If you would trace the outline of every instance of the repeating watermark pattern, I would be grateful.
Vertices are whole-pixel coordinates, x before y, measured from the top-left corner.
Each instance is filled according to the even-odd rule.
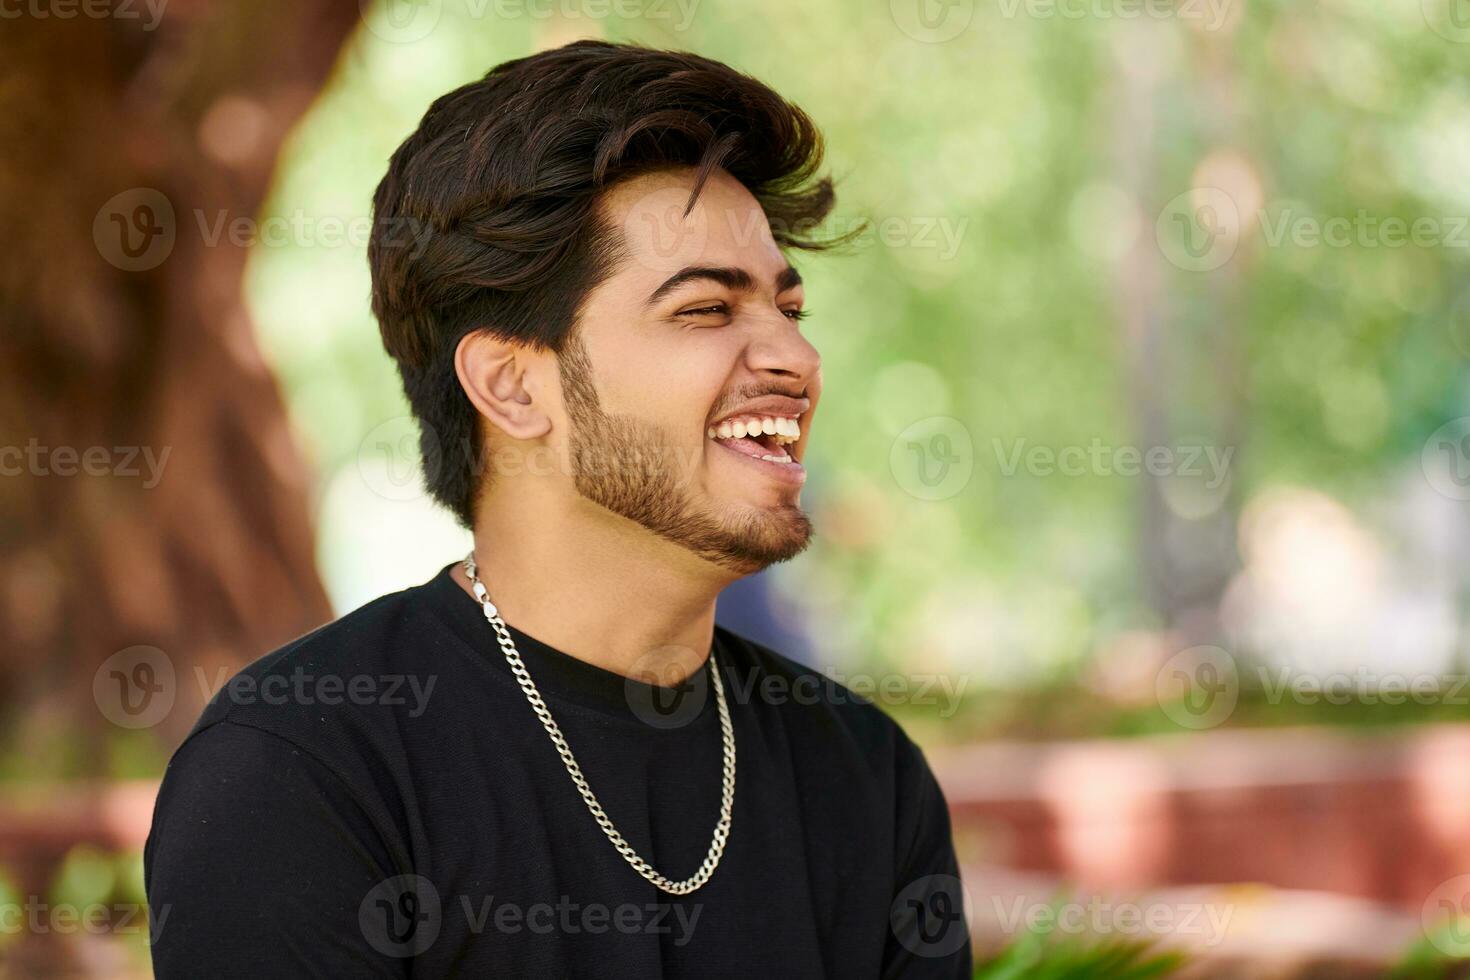
[[[701,903],[663,902],[606,904],[594,902],[578,902],[563,894],[553,901],[522,903],[491,895],[444,895],[422,875],[408,874],[391,877],[377,884],[365,895],[359,907],[359,926],[367,942],[382,954],[400,959],[423,954],[438,938],[449,914],[461,915],[471,936],[488,934],[557,936],[618,934],[668,936],[673,945],[683,947],[691,941],[704,908]]]
[[[968,428],[960,420],[946,416],[932,416],[913,423],[900,432],[891,445],[889,461],[891,472],[899,487],[916,498],[928,501],[938,501],[953,497],[963,491],[970,481],[974,466],[974,445]]]
[[[205,248],[352,248],[364,251],[375,232],[384,248],[401,248],[416,256],[425,249],[434,231],[429,223],[406,215],[385,224],[367,215],[314,215],[301,210],[265,218],[234,214],[226,209],[192,209],[182,228],[171,199],[153,188],[131,188],[112,197],[98,210],[93,223],[93,240],[102,258],[123,271],[138,272],[158,268],[174,253],[180,233],[190,231]]]
[[[392,418],[374,427],[359,444],[357,459],[359,475],[370,490],[384,499],[401,502],[416,500],[425,495],[427,486],[443,464],[442,449],[434,427],[419,424],[412,416],[403,415]],[[467,445],[464,450],[475,454],[474,458],[483,458],[484,451]]]
[[[1058,447],[1031,445],[1023,438],[1013,439],[1008,446],[999,437],[992,440],[996,461],[1003,476],[1011,477],[1022,471],[1035,477],[1066,476],[1136,477],[1143,473],[1158,477],[1174,476],[1203,478],[1207,489],[1216,490],[1227,481],[1235,446],[1193,445],[1139,447],[1130,445],[1116,446],[1106,444],[1095,436],[1087,446],[1073,445]]]
[[[635,663],[625,684],[625,696],[630,709],[639,720],[655,729],[666,730],[681,728],[691,723],[700,715],[709,699],[712,686],[707,665],[681,678],[676,675],[679,665],[696,661],[698,657],[692,649],[675,645],[667,645],[650,650]]]
[[[727,701],[734,704],[760,704],[772,707],[859,704],[879,704],[885,706],[938,707],[938,718],[947,719],[959,711],[971,676],[936,673],[849,673],[834,669],[788,676],[751,668],[738,672],[723,667]],[[669,729],[685,726],[699,716],[712,694],[707,669],[700,669],[683,678],[658,681],[656,672],[672,667],[649,668],[635,670],[626,685],[628,704],[637,717],[654,728]],[[645,665],[687,662],[683,657],[671,660],[656,650],[641,660]]]
[[[386,956],[404,958],[420,955],[429,949],[437,938],[443,924],[443,911],[438,891],[428,879],[415,874],[393,876],[380,882],[365,895],[359,906],[358,921],[363,936],[374,949]]]
[[[163,904],[151,913],[147,905],[136,903],[52,903],[31,894],[24,902],[0,902],[0,935],[15,935],[26,933],[37,936],[60,935],[126,936],[148,934],[153,941],[158,938],[170,914],[171,905]]]
[[[342,248],[366,249],[376,226],[384,248],[404,248],[412,257],[421,254],[433,232],[431,224],[409,216],[401,216],[390,223],[376,222],[368,214],[345,217],[333,215],[313,215],[299,209],[284,215],[273,215],[262,220],[249,216],[232,215],[228,210],[194,209],[191,214],[200,239],[206,247],[214,248],[224,244],[239,248],[263,247]]]
[[[398,416],[374,427],[360,443],[357,458],[359,474],[371,491],[388,500],[407,501],[421,498],[451,451],[455,460],[463,460],[474,477],[561,476],[574,479],[578,474],[596,476],[617,473],[648,478],[672,476],[674,487],[686,487],[697,473],[704,451],[704,446],[642,445],[614,455],[603,453],[574,453],[570,447],[503,445],[494,449],[472,437],[447,445],[431,427],[425,427],[411,416]]]
[[[1269,203],[1245,214],[1228,192],[1216,187],[1200,187],[1178,194],[1163,207],[1155,223],[1156,240],[1163,256],[1178,268],[1193,272],[1208,272],[1222,267],[1233,258],[1248,227],[1259,229],[1262,243],[1268,248],[1391,249],[1470,249],[1470,215],[1379,215],[1361,207],[1351,214],[1325,215],[1312,212],[1293,202]]]
[[[1229,652],[1217,646],[1201,645],[1182,650],[1170,657],[1155,676],[1155,696],[1164,714],[1181,727],[1197,730],[1212,728],[1226,721],[1234,711],[1239,698],[1240,680],[1235,659]]]
[[[25,445],[0,446],[0,476],[69,477],[85,476],[131,478],[143,477],[143,489],[154,489],[160,482],[172,447],[134,446],[46,446],[33,436]]]
[[[102,663],[93,676],[93,698],[104,717],[117,726],[128,729],[150,728],[162,722],[172,710],[177,693],[175,669],[170,658],[159,647],[136,645],[118,651]]]
[[[1198,730],[1222,725],[1233,713],[1247,684],[1268,705],[1375,705],[1470,706],[1470,674],[1432,671],[1408,672],[1374,670],[1362,664],[1349,670],[1303,671],[1288,665],[1253,664],[1247,670],[1227,650],[1212,646],[1201,646],[1178,652],[1165,663],[1156,676],[1156,697],[1166,715],[1182,727]]]
[[[176,218],[172,203],[163,193],[155,189],[139,187],[125,190],[113,196],[99,208],[93,223],[93,241],[100,255],[113,266],[124,271],[137,272],[158,268],[171,254],[175,246],[177,231]]]
[[[1156,241],[1164,257],[1175,266],[1186,271],[1203,272],[1220,268],[1234,256],[1241,236],[1241,215],[1232,197],[1223,189],[1202,186],[1174,196],[1162,209],[1155,223]]]
[[[564,894],[555,902],[518,903],[500,900],[491,895],[475,898],[466,895],[458,898],[472,934],[480,934],[488,930],[511,935],[527,932],[537,935],[617,934],[622,935],[667,935],[674,946],[683,947],[691,941],[704,908],[701,903],[664,902],[607,904],[576,902]]]
[[[958,38],[969,26],[975,14],[975,0],[890,0],[890,12],[895,25],[908,37],[924,43],[941,43]]]
[[[692,26],[702,0],[459,0],[454,6],[456,21],[519,20],[547,21],[554,18],[571,22],[618,20],[650,22],[665,30],[681,34]],[[432,34],[444,19],[444,0],[358,0],[365,26],[372,35],[386,42],[404,44],[420,41]]]
[[[1033,19],[1120,21],[1146,20],[1191,22],[1210,32],[1218,31],[1228,22],[1233,8],[1233,0],[997,0],[1001,14],[1007,20],[1023,16]]]
[[[343,673],[307,670],[299,665],[290,672],[262,676],[244,673],[230,674],[230,668],[219,668],[212,679],[202,667],[195,666],[192,673],[202,701],[220,698],[236,705],[379,706],[407,709],[407,717],[417,719],[425,713],[438,680],[438,675]],[[93,698],[104,717],[121,728],[136,729],[155,727],[169,716],[180,692],[178,674],[170,657],[156,646],[137,645],[112,654],[93,674]]]
[[[1425,936],[1435,948],[1448,956],[1458,958],[1470,957],[1470,874],[1463,874],[1442,882],[1426,898],[1421,907],[1421,923]]]
[[[1192,937],[1202,946],[1216,946],[1225,938],[1236,907],[1229,903],[1145,901],[1137,902],[1092,895],[1083,901],[1038,902],[1019,895],[1009,900],[997,894],[990,899],[995,919],[1005,934],[1014,935],[1022,932],[1061,933],[1072,935],[1141,938],[1163,936]]]
[[[1427,439],[1421,452],[1421,470],[1426,480],[1435,491],[1449,499],[1462,501],[1470,500],[1470,415],[1446,422]]]
[[[1449,41],[1460,44],[1470,44],[1470,3],[1465,0],[1420,0],[1421,11],[1426,24],[1434,33]]]
[[[711,209],[696,201],[691,208],[690,192],[681,188],[664,187],[642,196],[630,206],[622,224],[622,238],[628,242],[648,242],[648,249],[638,249],[634,255],[635,260],[652,271],[664,274],[674,274],[687,264],[687,255],[702,254],[709,239]]]
[[[927,958],[940,958],[952,955],[963,947],[969,936],[970,918],[970,904],[967,892],[959,878],[946,874],[935,874],[922,877],[907,885],[898,893],[890,907],[890,927],[901,944],[915,955]]]
[[[234,705],[263,704],[267,705],[336,706],[340,705],[406,707],[408,717],[416,719],[424,715],[438,679],[434,674],[360,674],[345,675],[333,672],[311,672],[298,665],[288,674],[270,674],[259,678],[251,674],[237,673],[225,681],[228,668],[218,669],[212,687],[208,683],[203,670],[196,667],[195,674],[202,694],[208,697],[217,696]]]
[[[688,191],[663,187],[636,200],[622,223],[625,240],[650,242],[650,248],[635,255],[635,259],[654,271],[672,274],[688,263],[689,257],[702,254],[711,235],[723,221],[725,234],[739,247],[775,246],[779,240],[841,240],[846,251],[855,252],[879,248],[930,253],[944,263],[959,256],[970,228],[969,216],[886,214],[838,214],[820,220],[806,219],[787,220],[738,209],[710,209],[698,201],[691,210]]]
[[[169,0],[0,0],[0,20],[34,19],[39,20],[69,20],[80,18],[99,20],[107,19],[138,24],[143,31],[150,32],[156,29],[160,24]]]

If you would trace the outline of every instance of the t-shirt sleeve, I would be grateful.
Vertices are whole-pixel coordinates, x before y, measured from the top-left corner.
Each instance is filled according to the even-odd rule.
[[[885,980],[903,978],[950,978],[968,980],[972,974],[972,957],[964,900],[946,800],[921,750],[901,732],[897,763],[898,805],[895,892],[890,910],[890,927],[885,948],[882,976]]]
[[[145,878],[151,915],[153,965],[157,978],[383,978],[406,976],[407,959],[374,947],[372,895],[395,877],[380,837],[352,794],[332,770],[285,739],[253,727],[222,721],[194,734],[176,753],[163,780],[145,853]]]

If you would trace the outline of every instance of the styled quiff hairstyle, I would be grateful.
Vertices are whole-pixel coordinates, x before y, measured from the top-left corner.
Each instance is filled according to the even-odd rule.
[[[817,176],[823,155],[822,137],[807,114],[752,77],[698,55],[596,41],[581,41],[499,65],[483,78],[440,97],[394,154],[374,197],[374,219],[368,254],[372,277],[372,305],[385,347],[398,366],[410,406],[419,423],[425,481],[430,494],[470,527],[482,470],[476,411],[459,385],[452,360],[461,337],[475,329],[562,355],[585,297],[611,273],[621,240],[597,209],[600,196],[619,182],[644,173],[682,167],[697,168],[691,207],[710,172],[721,167],[748,189],[764,209],[778,246],[809,249],[832,244],[809,237],[835,202],[831,179]]]

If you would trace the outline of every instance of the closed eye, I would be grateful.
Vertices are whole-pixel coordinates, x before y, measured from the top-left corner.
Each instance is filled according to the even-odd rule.
[[[728,309],[723,303],[711,306],[679,311],[676,316],[723,315],[728,313]]]

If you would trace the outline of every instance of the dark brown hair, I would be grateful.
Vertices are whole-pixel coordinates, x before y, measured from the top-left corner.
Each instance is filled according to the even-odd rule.
[[[374,222],[368,253],[372,276],[372,303],[385,347],[397,364],[410,405],[421,427],[420,445],[428,491],[471,527],[481,459],[475,411],[458,383],[452,362],[463,335],[477,329],[561,354],[584,298],[610,273],[619,240],[596,210],[600,194],[631,176],[674,167],[698,168],[693,201],[710,172],[721,167],[746,187],[764,208],[776,241],[782,247],[819,248],[829,244],[808,237],[835,201],[830,179],[817,176],[823,153],[821,136],[807,114],[752,77],[701,56],[595,41],[581,41],[499,65],[484,78],[440,97],[396,152],[374,196]]]

